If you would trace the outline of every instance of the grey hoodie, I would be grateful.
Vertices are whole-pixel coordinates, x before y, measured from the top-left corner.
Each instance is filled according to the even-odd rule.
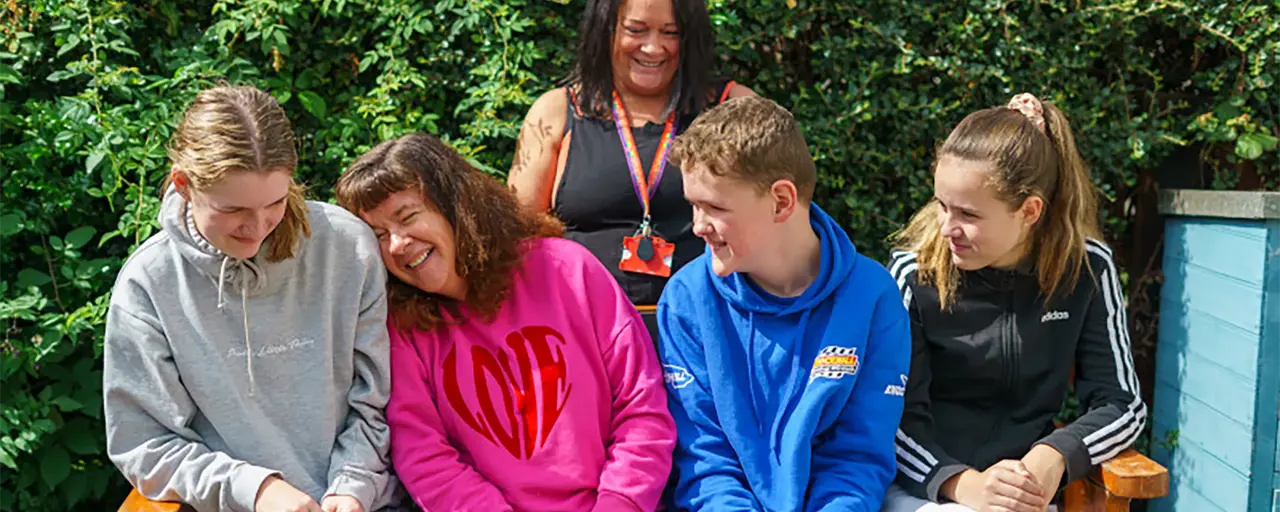
[[[264,248],[249,261],[228,257],[208,244],[190,225],[186,201],[171,189],[164,199],[159,217],[163,230],[145,241],[124,264],[114,286],[107,318],[104,348],[104,395],[108,455],[136,489],[150,499],[182,501],[200,510],[252,510],[261,483],[273,473],[318,501],[330,494],[354,496],[370,512],[389,506],[398,487],[390,472],[389,432],[384,415],[390,385],[385,286],[386,276],[373,232],[354,215],[330,204],[307,202],[312,235],[302,239],[293,259],[268,263]]]

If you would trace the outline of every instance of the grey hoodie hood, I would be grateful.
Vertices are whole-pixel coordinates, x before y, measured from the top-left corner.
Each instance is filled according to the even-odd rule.
[[[388,453],[390,438],[384,414],[390,388],[389,345],[386,328],[386,274],[372,230],[349,212],[325,203],[307,202],[311,236],[300,239],[294,258],[267,262],[265,247],[250,259],[233,258],[212,247],[194,227],[186,200],[170,189],[158,214],[162,230],[149,238],[126,261],[113,288],[104,341],[104,397],[108,455],[138,491],[149,498],[185,502],[200,510],[252,510],[262,481],[274,474],[318,501],[335,494],[355,497],[368,512],[380,510],[398,501]]]
[[[280,279],[276,279],[274,284],[266,272],[267,267],[266,254],[268,243],[263,243],[256,255],[250,259],[241,259],[230,256],[215,247],[199,233],[189,203],[171,186],[165,195],[158,218],[163,230],[177,243],[173,246],[181,255],[184,260],[217,283],[217,307],[221,309],[227,306],[225,292],[229,291],[238,297],[244,321],[245,358],[251,396],[256,390],[256,380],[254,376],[251,354],[253,350],[249,321],[248,298],[270,293],[271,283],[278,289]],[[269,263],[277,276],[286,275],[295,266],[301,254],[295,254],[294,258]]]

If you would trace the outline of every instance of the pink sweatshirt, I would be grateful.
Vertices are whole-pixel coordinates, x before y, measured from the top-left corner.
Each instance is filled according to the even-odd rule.
[[[428,511],[611,510],[654,511],[669,475],[676,432],[668,407],[661,368],[653,344],[639,315],[602,264],[581,245],[564,239],[536,239],[528,243],[522,266],[517,271],[510,297],[491,322],[483,322],[463,309],[464,322],[427,332],[415,330],[407,333],[391,328],[392,391],[387,411],[394,468],[417,505]]]

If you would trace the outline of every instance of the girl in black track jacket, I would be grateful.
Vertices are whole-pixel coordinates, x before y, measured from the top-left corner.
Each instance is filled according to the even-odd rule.
[[[1005,106],[974,112],[957,125],[939,151],[934,170],[935,196],[898,236],[899,245],[888,267],[897,280],[912,321],[913,353],[910,375],[885,393],[905,393],[906,407],[895,441],[899,471],[882,510],[886,512],[963,509],[1037,512],[1045,509],[1062,486],[1087,474],[1090,469],[1131,446],[1145,426],[1146,415],[1132,361],[1122,290],[1110,249],[1099,241],[1095,189],[1077,150],[1068,121],[1058,108],[1022,93]],[[1083,415],[1062,429],[1053,425],[1073,371]]]

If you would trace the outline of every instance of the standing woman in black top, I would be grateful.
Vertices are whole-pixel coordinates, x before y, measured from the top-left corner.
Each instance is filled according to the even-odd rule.
[[[566,237],[584,245],[608,267],[634,305],[655,305],[669,276],[704,251],[704,245],[692,232],[692,208],[684,199],[679,169],[665,163],[669,140],[689,126],[698,114],[728,98],[755,94],[748,87],[713,77],[713,36],[704,0],[588,0],[581,23],[576,65],[562,86],[544,93],[530,109],[523,124],[508,182],[525,206],[556,214],[566,223]]]

